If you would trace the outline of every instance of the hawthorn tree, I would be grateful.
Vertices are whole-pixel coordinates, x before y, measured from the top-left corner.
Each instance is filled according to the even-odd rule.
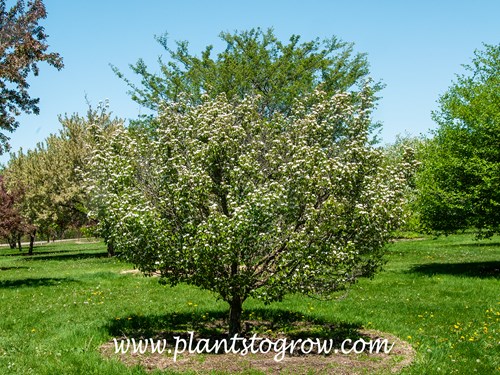
[[[394,143],[384,146],[384,153],[385,163],[398,165],[404,162],[412,161],[413,168],[406,169],[405,174],[406,185],[404,189],[404,193],[406,198],[406,203],[404,207],[405,215],[406,219],[404,225],[400,227],[398,231],[395,235],[407,235],[403,232],[420,232],[422,229],[420,221],[420,213],[418,209],[418,200],[417,175],[421,166],[422,153],[426,146],[428,140],[422,137],[417,137],[406,135],[398,135]]]
[[[469,74],[460,75],[444,95],[439,98],[440,109],[432,114],[438,125],[434,138],[427,142],[424,151],[422,170],[418,177],[419,207],[422,224],[429,230],[446,233],[452,233],[461,229],[474,228],[479,237],[487,237],[500,232],[500,69],[500,44],[498,45],[484,45],[484,50],[476,50],[471,65],[463,65]]]
[[[286,116],[278,110],[269,116],[262,116],[262,98],[250,95],[238,100],[221,94],[213,98],[209,95],[201,96],[200,103],[194,105],[189,94],[160,106],[155,128],[145,131],[118,127],[111,136],[99,137],[90,164],[95,172],[87,183],[95,198],[107,207],[108,222],[117,248],[144,273],[160,272],[162,280],[173,285],[184,282],[212,291],[229,304],[229,333],[240,333],[242,304],[250,295],[268,302],[279,300],[286,294],[294,292],[327,297],[355,282],[358,278],[371,276],[381,267],[383,251],[393,229],[402,222],[406,168],[411,168],[411,159],[392,164],[385,163],[383,152],[369,143],[372,88],[367,86],[358,93],[337,92],[333,96],[318,89],[297,99]]]
[[[20,125],[16,118],[21,112],[39,114],[38,98],[31,98],[28,92],[29,86],[27,79],[32,72],[36,77],[39,73],[38,62],[45,62],[59,70],[63,67],[62,58],[56,53],[47,53],[48,46],[46,42],[47,37],[43,27],[38,24],[40,20],[46,18],[46,10],[42,0],[29,1],[25,7],[25,1],[19,0],[7,11],[5,0],[0,0],[0,154],[9,149],[8,138],[3,131],[12,132]]]
[[[107,246],[108,257],[111,257],[115,255],[113,232],[111,230],[107,206],[94,191],[93,189],[85,189],[84,184],[84,179],[93,180],[106,179],[109,169],[97,170],[91,167],[89,160],[103,139],[108,139],[114,131],[124,128],[124,120],[119,118],[113,117],[108,107],[108,103],[100,103],[96,109],[89,107],[86,119],[84,123],[85,136],[83,142],[82,152],[78,160],[78,164],[79,178],[78,183],[84,196],[83,209],[87,214],[90,210],[93,214],[91,220],[88,226],[90,230],[87,232],[103,239]]]

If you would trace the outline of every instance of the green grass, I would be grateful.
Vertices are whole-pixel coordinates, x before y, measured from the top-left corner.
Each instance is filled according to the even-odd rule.
[[[183,285],[172,288],[160,285],[156,279],[119,272],[133,267],[117,259],[106,258],[105,246],[100,243],[79,244],[63,242],[35,247],[35,256],[29,257],[4,247],[0,248],[0,374],[145,374],[141,367],[129,368],[117,361],[103,358],[97,349],[105,342],[122,334],[152,335],[166,327],[173,327],[179,330],[201,329],[203,321],[225,316],[227,306],[209,293]],[[279,319],[286,316],[331,323],[340,328],[363,327],[389,332],[411,343],[417,352],[414,364],[404,370],[403,374],[500,374],[500,237],[478,242],[469,234],[431,239],[398,242],[388,247],[386,269],[371,280],[360,280],[342,300],[328,302],[312,300],[301,296],[288,296],[283,302],[265,306],[253,299],[244,304],[247,316]]]

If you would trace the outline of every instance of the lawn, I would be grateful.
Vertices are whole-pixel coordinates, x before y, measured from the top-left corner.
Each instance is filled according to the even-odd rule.
[[[171,325],[184,330],[203,329],[203,321],[226,315],[227,305],[206,292],[183,285],[173,287],[160,285],[157,279],[121,271],[133,269],[131,265],[116,258],[107,258],[104,244],[81,241],[84,243],[63,242],[36,246],[34,256],[30,257],[4,247],[0,248],[0,374],[146,374],[142,368],[126,366],[117,360],[104,358],[99,351],[100,345],[120,335],[152,335]],[[386,268],[372,280],[362,280],[337,301],[318,301],[299,296],[289,296],[282,302],[266,306],[255,300],[245,302],[246,316],[272,318],[294,315],[308,321],[328,322],[338,327],[370,328],[389,333],[409,342],[417,351],[413,365],[403,370],[403,374],[487,374],[500,373],[500,237],[476,242],[471,235],[465,234],[439,238],[396,242],[388,247]]]

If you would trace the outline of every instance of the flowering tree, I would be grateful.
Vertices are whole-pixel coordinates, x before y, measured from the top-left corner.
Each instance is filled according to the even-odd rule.
[[[381,266],[384,246],[390,237],[390,231],[402,222],[402,211],[405,162],[395,166],[384,163],[381,151],[369,144],[371,93],[368,86],[358,94],[340,93],[330,96],[318,90],[296,102],[289,117],[277,113],[270,119],[259,115],[259,98],[251,96],[237,102],[228,100],[223,94],[213,99],[205,97],[200,105],[193,105],[187,100],[165,104],[160,110],[157,127],[152,134],[116,128],[113,136],[101,137],[92,157],[93,178],[88,179],[89,189],[95,199],[106,204],[116,247],[144,273],[160,272],[163,279],[173,285],[182,281],[214,292],[230,304],[229,332],[233,334],[240,331],[242,304],[249,295],[269,302],[280,300],[286,293],[297,292],[309,295],[327,296],[352,284],[360,277],[373,275]]]
[[[127,82],[130,88],[131,98],[141,105],[157,113],[163,101],[176,101],[185,93],[189,94],[188,100],[195,105],[200,104],[204,95],[214,99],[220,94],[224,93],[229,100],[240,100],[249,95],[259,95],[259,113],[268,119],[278,112],[289,115],[295,98],[312,92],[319,87],[332,96],[336,91],[358,91],[369,76],[369,64],[365,53],[355,52],[354,44],[345,42],[334,36],[323,41],[318,39],[302,42],[300,36],[292,35],[287,42],[278,40],[272,29],[264,30],[258,28],[234,33],[223,32],[219,35],[222,48],[218,54],[212,45],[207,46],[199,57],[190,53],[188,41],[178,41],[175,49],[169,48],[167,34],[156,39],[166,51],[166,60],[159,58],[159,67],[153,73],[142,59],[130,67],[140,80],[129,80],[117,67],[113,67],[116,74]],[[155,120],[144,114],[141,121],[133,121],[132,125],[155,127]],[[370,95],[372,100],[376,100],[378,91],[383,88],[383,84],[379,82],[372,84]],[[379,127],[379,123],[373,123],[371,129],[375,130]]]
[[[25,222],[30,224],[30,235],[33,243],[35,234],[40,235],[46,235],[48,239],[61,237],[67,229],[84,227],[89,228],[87,213],[90,204],[82,184],[83,175],[87,169],[87,164],[90,153],[94,146],[94,129],[99,128],[101,138],[105,135],[109,128],[122,125],[122,120],[112,118],[106,103],[101,103],[95,110],[90,106],[86,116],[74,115],[59,118],[62,128],[58,134],[51,134],[43,143],[39,143],[36,148],[25,153],[21,150],[17,153],[12,155],[4,172],[6,185],[12,192],[21,189],[23,194],[18,196],[16,209],[20,212]],[[113,246],[107,239],[106,232],[101,229],[93,234],[103,237],[108,245],[108,254],[113,256]],[[96,209],[95,202],[92,209]]]
[[[5,171],[5,182],[10,189],[21,188],[23,193],[18,202],[18,208],[25,222],[31,224],[30,241],[32,245],[36,235],[59,236],[70,227],[79,227],[86,222],[87,218],[85,213],[81,210],[84,200],[83,191],[79,182],[78,169],[82,164],[77,162],[83,152],[84,122],[76,115],[69,118],[61,118],[61,124],[63,128],[58,135],[52,134],[42,143],[37,144],[36,148],[26,152],[20,151],[12,155]],[[31,244],[29,252],[31,255],[33,248]]]
[[[89,181],[96,181],[108,178],[109,169],[107,163],[102,159],[99,163],[103,165],[103,169],[96,169],[87,163],[92,156],[93,150],[102,146],[103,140],[107,141],[114,132],[123,130],[124,120],[117,118],[113,118],[110,111],[109,113],[108,102],[98,104],[97,109],[89,108],[85,125],[85,138],[79,165],[80,176],[85,178]],[[85,195],[85,201],[83,205],[86,212],[91,210],[92,222],[88,232],[103,239],[107,246],[108,256],[114,256],[114,234],[110,222],[113,217],[109,215],[110,211],[105,201],[100,199],[99,195],[91,190],[89,195]]]

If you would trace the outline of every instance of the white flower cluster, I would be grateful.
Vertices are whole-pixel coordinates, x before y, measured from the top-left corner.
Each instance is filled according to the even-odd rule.
[[[411,165],[385,165],[380,151],[369,144],[370,107],[367,93],[340,93],[332,97],[318,91],[298,100],[290,116],[276,115],[270,120],[259,116],[256,98],[249,97],[237,103],[229,102],[223,95],[194,107],[186,101],[165,104],[156,120],[156,129],[141,132],[118,128],[113,134],[97,135],[99,147],[95,150],[91,161],[92,171],[87,177],[95,207],[91,214],[107,226],[116,247],[145,272],[159,271],[169,283],[187,282],[214,291],[227,301],[237,295],[244,299],[251,294],[268,301],[281,298],[287,292],[326,295],[344,288],[360,277],[372,275],[381,266],[383,250],[392,230],[402,223],[406,169]]]

